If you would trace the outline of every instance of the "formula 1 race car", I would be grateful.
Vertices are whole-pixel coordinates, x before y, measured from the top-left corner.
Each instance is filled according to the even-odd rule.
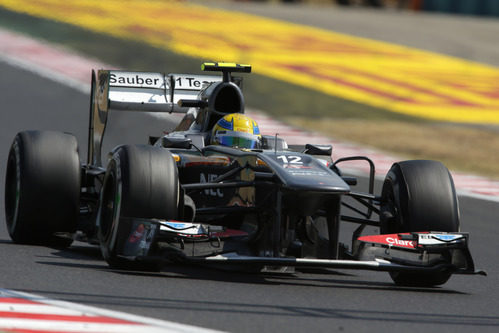
[[[27,131],[16,134],[8,159],[5,193],[6,220],[9,233],[14,242],[68,247],[75,238],[100,245],[103,257],[111,267],[119,269],[158,270],[166,263],[179,261],[235,267],[255,271],[288,272],[300,267],[315,267],[388,271],[395,283],[403,285],[432,286],[445,283],[452,274],[478,274],[468,249],[468,234],[460,232],[458,202],[452,178],[447,168],[438,162],[422,160],[395,163],[385,178],[380,195],[374,195],[374,163],[366,157],[347,157],[332,161],[332,146],[309,143],[300,151],[291,151],[282,137],[259,134],[255,123],[251,135],[245,134],[237,140],[229,135],[235,129],[226,127],[215,134],[213,129],[220,125],[235,126],[226,116],[244,114],[244,102],[241,77],[234,77],[231,73],[250,73],[251,66],[228,63],[204,63],[202,70],[221,72],[220,76],[152,73],[101,70],[92,73],[90,116],[87,163],[81,165],[76,138],[68,133],[45,131]],[[151,137],[148,144],[116,146],[110,153],[106,166],[101,159],[101,148],[110,110],[186,113],[175,130],[161,137]],[[369,189],[366,193],[354,191],[359,179],[341,174],[339,165],[347,160],[370,164]],[[348,245],[340,241],[340,226],[344,222],[359,224]],[[363,235],[366,225],[379,228],[379,235]]]

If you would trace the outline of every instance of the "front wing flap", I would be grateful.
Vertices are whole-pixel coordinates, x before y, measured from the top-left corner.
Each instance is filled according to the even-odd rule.
[[[446,271],[455,274],[476,274],[487,275],[484,271],[476,270],[467,246],[468,234],[462,233],[431,233],[414,233],[368,236],[360,237],[358,249],[356,255],[357,260],[319,259],[283,257],[264,257],[242,256],[235,253],[228,253],[205,257],[186,258],[190,261],[206,263],[244,264],[249,265],[307,267],[319,267],[341,269],[355,269],[381,271],[414,272],[424,272],[428,273]]]
[[[394,264],[406,266],[408,270],[421,269],[428,269],[434,267],[441,267],[455,274],[481,274],[485,275],[485,272],[475,270],[474,263],[468,248],[468,241],[469,235],[465,233],[425,232],[418,232],[416,233],[407,233],[364,236],[357,239],[357,247],[355,255],[359,260],[373,260],[382,259]]]

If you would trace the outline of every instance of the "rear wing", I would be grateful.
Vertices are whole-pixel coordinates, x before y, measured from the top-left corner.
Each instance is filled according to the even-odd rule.
[[[156,112],[185,112],[188,110],[177,105],[178,100],[183,99],[195,99],[201,89],[211,83],[223,81],[221,76],[177,74],[148,73],[142,72],[110,71],[98,71],[99,83],[99,91],[106,91],[107,84],[107,105],[102,105],[103,108],[108,108],[114,110],[126,110]]]
[[[222,81],[222,76],[179,74],[169,74],[146,72],[138,72],[107,70],[99,70],[98,72],[92,71],[91,97],[89,126],[88,159],[88,165],[102,166],[101,155],[101,145],[107,122],[108,112],[112,110],[125,111],[183,113],[187,112],[188,108],[177,105],[179,100],[195,100],[202,89],[206,88],[210,83]]]

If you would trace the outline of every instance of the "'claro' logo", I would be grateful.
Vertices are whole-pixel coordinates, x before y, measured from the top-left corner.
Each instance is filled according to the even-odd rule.
[[[415,247],[413,241],[407,240],[402,240],[395,238],[391,237],[387,237],[386,240],[387,243],[391,245],[403,246],[408,247]]]

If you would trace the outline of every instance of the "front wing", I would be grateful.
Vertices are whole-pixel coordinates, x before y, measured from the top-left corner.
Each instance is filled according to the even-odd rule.
[[[227,247],[219,245],[232,239],[237,243],[239,239],[244,238],[245,233],[223,228],[206,227],[200,224],[172,221],[134,219],[132,231],[124,245],[123,256],[130,260],[150,260],[149,251],[152,245],[161,239],[173,237],[182,243],[182,251],[177,247],[174,256],[167,256],[163,259],[172,259],[195,263],[254,266],[259,267],[317,267],[341,269],[354,269],[395,272],[449,272],[455,274],[476,274],[487,275],[484,271],[476,270],[468,248],[468,234],[462,233],[426,232],[363,236],[357,239],[354,250],[349,259],[326,259],[240,255]],[[195,254],[194,246],[199,247],[200,243],[215,244],[221,253],[213,250],[205,251],[206,255]],[[137,250],[125,251],[132,248]],[[192,242],[193,248],[189,247]]]

